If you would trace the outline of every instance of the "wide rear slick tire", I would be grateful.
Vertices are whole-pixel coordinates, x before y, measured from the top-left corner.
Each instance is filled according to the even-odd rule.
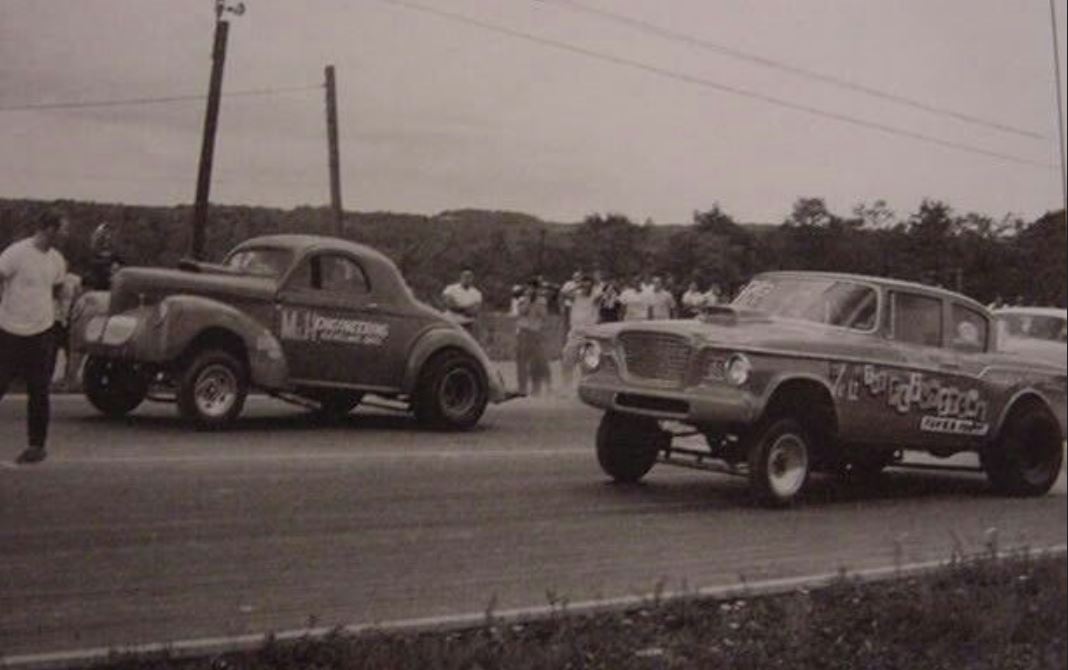
[[[427,427],[448,430],[468,430],[475,426],[484,412],[489,398],[489,392],[485,374],[479,362],[468,354],[458,351],[446,351],[433,356],[421,372],[412,399],[412,409],[418,422]]]
[[[84,393],[91,404],[104,415],[113,418],[118,418],[126,415],[136,409],[146,398],[148,391],[148,379],[140,372],[127,363],[107,358],[89,357],[86,362],[83,374]]]
[[[243,362],[228,352],[217,349],[209,349],[196,354],[181,373],[177,399],[180,414],[199,430],[219,430],[232,424],[242,411],[249,385],[247,369]]]
[[[981,462],[994,491],[1002,495],[1021,497],[1040,496],[1048,492],[1060,475],[1063,461],[1062,438],[1057,421],[1046,408],[1036,405],[1030,405],[1012,411],[1005,423],[997,439],[981,456]]]
[[[786,507],[796,502],[802,494],[810,476],[813,453],[810,435],[801,423],[790,417],[764,419],[755,427],[749,437],[748,454],[748,471],[750,490],[756,502],[766,507]]]
[[[670,445],[671,435],[660,429],[656,420],[644,417],[613,412],[606,412],[602,418],[596,434],[596,448],[597,458],[602,470],[614,480],[621,483],[635,483],[642,479],[651,469],[656,462],[658,454]]]

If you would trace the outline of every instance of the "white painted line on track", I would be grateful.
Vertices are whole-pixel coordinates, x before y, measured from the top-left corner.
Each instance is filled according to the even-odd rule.
[[[720,600],[772,595],[827,586],[845,577],[867,582],[873,582],[922,574],[949,565],[948,560],[935,560],[874,568],[747,582],[739,585],[707,587],[685,592],[670,591],[568,603],[566,607],[538,606],[495,611],[458,614],[342,626],[296,629],[276,632],[200,638],[113,648],[104,647],[6,656],[0,656],[0,668],[31,669],[83,667],[106,659],[116,654],[150,654],[166,652],[173,658],[201,656],[254,649],[262,645],[268,636],[279,641],[324,637],[337,632],[353,635],[375,632],[414,632],[459,629],[491,623],[496,624],[534,621],[562,615],[591,614],[697,597]],[[1031,556],[1055,556],[1068,554],[1068,545],[1063,544],[1041,549],[1028,548]],[[1006,558],[1018,553],[1018,549],[997,552],[996,557]]]

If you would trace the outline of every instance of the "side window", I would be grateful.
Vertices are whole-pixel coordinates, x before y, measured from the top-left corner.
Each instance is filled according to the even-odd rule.
[[[898,341],[927,346],[939,347],[942,343],[942,300],[917,294],[896,292],[892,294],[893,338]]]
[[[313,289],[312,272],[312,261],[308,259],[304,259],[297,268],[295,268],[286,281],[287,288],[297,290],[307,291]]]
[[[325,254],[306,259],[290,274],[287,283],[288,288],[300,291],[320,291],[343,296],[363,295],[369,292],[369,283],[361,268],[350,258],[338,255]]]
[[[338,255],[324,255],[317,258],[319,265],[319,288],[326,292],[348,296],[365,294],[369,292],[369,285],[365,275],[360,267],[352,260],[347,257]],[[313,267],[313,281],[315,273]]]
[[[966,352],[976,352],[985,351],[987,347],[989,328],[988,320],[984,315],[975,310],[960,304],[952,304],[951,311],[951,337],[949,346],[953,349]]]

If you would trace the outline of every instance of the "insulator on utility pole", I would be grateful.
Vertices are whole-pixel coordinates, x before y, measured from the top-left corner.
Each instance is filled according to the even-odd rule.
[[[335,235],[341,238],[344,234],[344,226],[340,176],[339,145],[337,117],[335,70],[333,65],[328,65],[325,70],[326,110],[331,206],[335,229]]]

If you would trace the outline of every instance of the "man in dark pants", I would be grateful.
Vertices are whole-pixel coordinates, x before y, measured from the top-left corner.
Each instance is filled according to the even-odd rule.
[[[35,235],[13,243],[0,254],[0,400],[4,396],[12,379],[19,375],[25,382],[28,395],[28,447],[15,459],[20,465],[41,462],[46,456],[45,446],[50,412],[49,389],[52,373],[56,293],[60,290],[66,271],[66,262],[55,247],[64,231],[65,221],[57,214],[48,212],[37,221]]]

